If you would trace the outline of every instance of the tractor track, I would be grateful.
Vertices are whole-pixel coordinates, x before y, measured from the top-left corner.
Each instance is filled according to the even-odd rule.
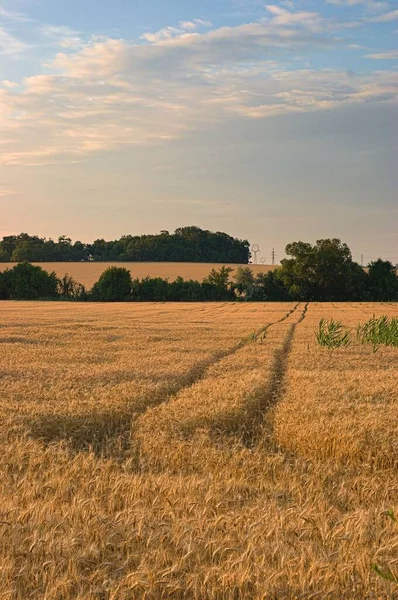
[[[256,341],[272,327],[285,321],[298,310],[300,303],[296,303],[283,317],[266,325],[250,335],[245,337],[229,349],[219,352],[196,364],[181,377],[179,382],[171,385],[169,389],[162,389],[134,402],[131,406],[127,404],[116,411],[114,407],[109,410],[72,416],[60,415],[42,415],[40,419],[34,421],[26,420],[25,424],[30,435],[48,445],[57,442],[64,441],[73,452],[92,451],[99,456],[105,456],[109,458],[120,456],[122,449],[127,450],[131,444],[131,426],[134,421],[148,410],[169,402],[176,398],[179,394],[193,386],[205,378],[209,369],[213,367],[223,360],[232,356],[245,346]],[[120,439],[114,450],[109,442],[116,437]]]

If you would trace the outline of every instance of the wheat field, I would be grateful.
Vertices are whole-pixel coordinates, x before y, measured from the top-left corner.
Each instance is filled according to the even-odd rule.
[[[159,277],[173,282],[178,277],[182,277],[187,280],[191,279],[201,281],[208,276],[212,269],[218,270],[224,265],[217,263],[192,263],[158,262],[49,262],[42,263],[31,263],[41,267],[48,272],[55,272],[58,277],[62,278],[67,274],[90,290],[105,270],[110,267],[122,267],[128,269],[131,273],[132,278],[142,279],[148,277],[155,278]],[[248,267],[253,271],[255,275],[267,272],[276,268],[270,265],[254,264],[247,265],[225,264],[224,266],[231,268],[231,276],[232,278],[239,266]],[[0,272],[14,267],[17,263],[0,263]]]
[[[397,349],[382,347],[377,352],[354,341],[349,347],[332,350],[319,347],[314,336],[320,319],[335,317],[351,328],[375,314],[398,316],[397,304],[218,303],[214,304],[96,304],[1,302],[0,335],[0,598],[7,600],[130,600],[186,599],[199,600],[290,599],[373,600],[398,598],[398,477]]]

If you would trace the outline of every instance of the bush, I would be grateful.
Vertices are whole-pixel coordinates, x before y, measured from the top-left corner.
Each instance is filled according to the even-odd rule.
[[[63,298],[71,300],[85,300],[87,296],[86,289],[84,285],[77,282],[70,276],[67,274],[62,278],[60,279],[58,287],[59,293]]]
[[[199,281],[191,280],[185,280],[181,277],[178,277],[175,281],[169,284],[169,298],[171,301],[184,302],[200,302],[203,298],[202,287]]]
[[[5,271],[0,273],[0,300],[8,300],[10,296],[9,295],[9,288],[7,280],[8,278],[8,271]]]
[[[252,298],[253,300],[270,301],[287,301],[291,299],[289,291],[282,281],[278,270],[277,270],[266,273],[261,273],[257,275],[256,281],[255,292]]]
[[[133,296],[135,301],[152,301],[157,302],[169,300],[169,284],[167,279],[146,277],[141,280],[137,279],[133,281]]]
[[[235,300],[236,296],[234,286],[229,280],[232,269],[224,266],[222,266],[218,271],[213,268],[207,278],[203,279],[202,286],[203,299],[207,301],[214,301]]]
[[[94,286],[92,290],[92,299],[97,301],[110,302],[121,302],[131,299],[132,285],[131,273],[126,268],[110,267],[103,272],[98,281]]]
[[[146,277],[140,280],[135,278],[132,285],[132,293],[134,301],[163,302],[169,301],[176,302],[198,302],[207,301],[234,300],[236,299],[233,288],[230,284],[223,284],[219,282],[210,282],[206,280],[202,283],[194,280],[185,280],[181,277],[170,283],[167,279]],[[218,273],[214,272],[217,278]]]
[[[49,298],[56,298],[58,295],[58,290],[59,280],[54,272],[48,273],[40,267],[25,262],[17,265],[12,269],[6,271],[2,274],[0,286],[0,296],[4,299],[33,300]]]

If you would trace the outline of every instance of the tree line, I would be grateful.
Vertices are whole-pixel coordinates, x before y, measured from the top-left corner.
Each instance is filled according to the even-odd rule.
[[[167,279],[153,278],[133,279],[129,270],[119,267],[111,267],[105,270],[90,291],[67,275],[60,280],[55,273],[48,273],[40,267],[24,262],[0,274],[0,299],[56,299],[111,302],[132,301],[193,301],[353,301],[398,301],[398,277],[396,269],[390,262],[379,259],[369,264],[366,270],[353,261],[349,247],[338,239],[318,240],[315,245],[302,242],[294,242],[286,247],[287,258],[282,261],[280,267],[272,271],[255,275],[249,266],[239,267],[231,279],[232,269],[223,266],[219,269],[213,269],[203,281],[187,280],[180,277],[170,283]]]
[[[118,240],[110,241],[99,239],[90,244],[86,244],[79,241],[72,242],[71,238],[64,236],[59,237],[57,241],[36,236],[31,236],[25,233],[3,237],[0,243],[0,262],[81,262],[88,261],[175,262],[200,262],[245,264],[249,262],[250,254],[250,246],[248,240],[240,240],[222,232],[213,232],[193,226],[177,228],[173,234],[163,230],[157,235],[123,236]]]

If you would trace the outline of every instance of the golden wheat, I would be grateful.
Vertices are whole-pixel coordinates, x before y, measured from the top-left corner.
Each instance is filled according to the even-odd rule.
[[[164,598],[212,600],[324,598],[336,599],[394,599],[398,588],[376,574],[371,565],[398,572],[398,526],[391,511],[397,510],[397,472],[396,351],[387,347],[376,352],[355,342],[347,348],[330,351],[316,345],[315,331],[321,317],[335,317],[352,327],[374,313],[397,315],[395,305],[318,305],[268,304],[119,305],[1,302],[0,501],[0,598],[15,600],[156,600]]]

